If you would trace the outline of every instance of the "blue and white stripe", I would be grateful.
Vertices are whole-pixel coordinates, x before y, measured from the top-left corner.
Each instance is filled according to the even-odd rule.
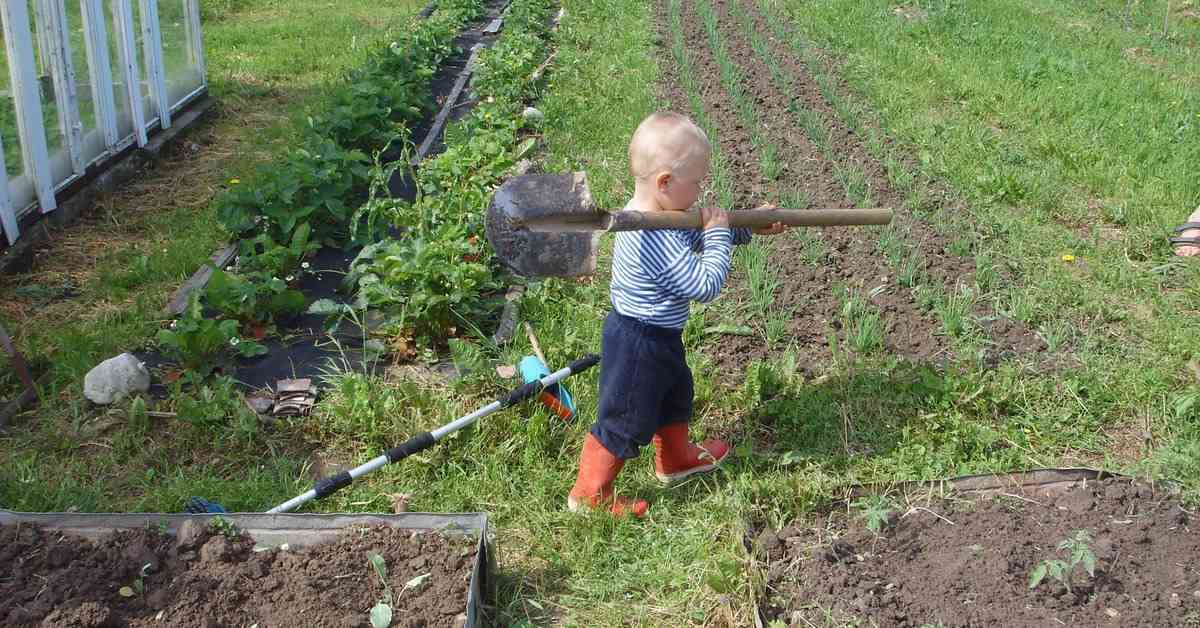
[[[747,229],[714,228],[705,230],[658,230],[621,232],[617,234],[612,270],[611,291],[612,304],[617,312],[655,326],[682,330],[688,318],[690,301],[709,302],[717,297],[726,280],[730,266],[732,245],[749,243],[752,233]]]

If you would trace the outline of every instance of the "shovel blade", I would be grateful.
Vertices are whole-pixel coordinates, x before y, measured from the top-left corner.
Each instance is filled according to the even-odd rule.
[[[594,274],[601,231],[533,231],[528,224],[546,220],[567,219],[573,216],[585,219],[599,214],[588,188],[586,174],[579,172],[562,174],[536,174],[513,177],[498,188],[489,207],[486,224],[486,235],[498,258],[516,274],[528,277],[568,277]]]

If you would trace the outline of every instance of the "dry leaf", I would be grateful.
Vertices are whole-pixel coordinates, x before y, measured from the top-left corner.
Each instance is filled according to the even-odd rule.
[[[506,379],[511,379],[515,377],[517,373],[516,366],[504,364],[496,367],[496,371],[499,376]]]

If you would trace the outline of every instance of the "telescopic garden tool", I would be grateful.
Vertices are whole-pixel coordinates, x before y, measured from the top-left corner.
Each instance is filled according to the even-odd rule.
[[[309,501],[326,497],[349,485],[356,479],[390,463],[398,462],[433,445],[438,441],[474,423],[483,417],[537,395],[573,375],[583,372],[599,363],[600,357],[596,355],[588,355],[574,361],[567,367],[539,379],[527,383],[485,406],[435,430],[419,434],[366,463],[344,472],[318,480],[312,489],[269,510],[269,514],[288,512]],[[227,512],[218,504],[194,496],[187,504],[186,511],[194,514]]]
[[[600,235],[607,232],[661,229],[700,229],[703,223],[699,212],[670,212],[604,211],[597,208],[591,196],[585,172],[524,175],[511,178],[497,189],[487,213],[486,234],[498,257],[517,274],[532,277],[589,275],[595,272]],[[731,227],[758,228],[780,223],[791,226],[827,226],[884,225],[891,222],[894,213],[889,209],[792,209],[770,208],[729,212]]]

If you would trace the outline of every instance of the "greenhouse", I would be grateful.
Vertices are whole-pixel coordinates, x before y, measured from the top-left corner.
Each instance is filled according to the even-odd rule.
[[[0,7],[4,45],[0,55],[0,166],[7,184],[0,186],[0,221],[8,244],[16,243],[27,217],[54,211],[73,186],[101,173],[134,146],[145,147],[154,133],[171,127],[173,117],[207,92],[198,0],[5,0]]]

